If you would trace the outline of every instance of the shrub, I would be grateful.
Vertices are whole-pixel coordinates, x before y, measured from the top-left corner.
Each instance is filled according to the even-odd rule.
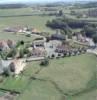
[[[50,61],[46,58],[42,61],[41,61],[40,65],[43,66],[48,66],[49,62]]]

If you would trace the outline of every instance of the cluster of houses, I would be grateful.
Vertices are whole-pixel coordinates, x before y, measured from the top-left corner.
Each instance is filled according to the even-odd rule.
[[[82,53],[85,53],[86,51],[86,49],[84,48],[75,48],[69,45],[68,40],[67,40],[65,35],[63,35],[60,33],[57,33],[53,34],[49,37],[38,38],[34,40],[30,47],[29,48],[30,52],[32,52],[31,56],[36,57],[42,57],[46,58],[44,57],[53,58],[63,57],[65,56],[74,55]],[[82,38],[78,40],[81,42],[88,42],[86,41]],[[78,36],[75,37],[78,39]]]
[[[50,58],[58,58],[68,56],[73,56],[81,54],[86,52],[87,51],[86,48],[80,48],[74,47],[69,44],[69,39],[64,35],[57,31],[56,33],[51,35],[48,37],[39,37],[33,40],[27,48],[28,49],[30,53],[28,54],[31,54],[23,58],[19,59],[18,58],[7,60],[0,60],[0,74],[1,74],[4,72],[5,68],[11,69],[10,70],[11,72],[17,75],[18,74],[22,72],[26,64],[26,61],[39,60],[45,59],[45,57]],[[9,40],[5,41],[0,41],[0,50],[2,51],[6,50],[10,50],[10,49],[15,47],[16,45],[17,44],[13,41]],[[72,40],[77,41],[81,43],[89,43],[89,42],[86,37],[84,37],[79,33],[76,34],[75,33],[72,39]]]

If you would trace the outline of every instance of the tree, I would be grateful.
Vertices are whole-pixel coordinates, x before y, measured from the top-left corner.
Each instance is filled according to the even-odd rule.
[[[24,56],[24,51],[25,50],[21,49],[19,51],[20,56],[18,57],[23,58]]]
[[[11,63],[10,66],[10,70],[11,72],[15,72],[15,67],[14,63]]]
[[[24,45],[24,41],[22,40],[20,41],[18,41],[16,45],[17,48],[22,45]]]
[[[63,16],[63,11],[61,10],[59,10],[59,14],[57,15],[62,16]]]
[[[83,29],[84,33],[85,31],[86,36],[92,38],[93,35],[96,34],[96,28],[92,27],[93,26],[86,25]]]
[[[17,53],[17,51],[14,47],[7,55],[7,57],[11,57],[14,58]]]
[[[40,65],[43,66],[48,66],[49,62],[50,61],[46,58],[42,61],[41,61]]]
[[[5,67],[3,69],[3,75],[8,76],[10,76],[10,72],[9,68]]]
[[[97,43],[97,32],[94,36],[93,34],[93,40],[96,45]]]

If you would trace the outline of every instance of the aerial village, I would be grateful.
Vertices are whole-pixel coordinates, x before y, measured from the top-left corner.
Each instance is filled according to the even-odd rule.
[[[13,74],[11,75],[18,76],[24,70],[27,64],[27,62],[36,61],[41,60],[39,61],[44,61],[48,59],[56,59],[73,56],[77,56],[83,54],[87,52],[91,52],[88,50],[90,46],[90,48],[94,48],[95,46],[95,45],[92,40],[93,39],[86,38],[88,37],[84,37],[79,33],[74,33],[72,37],[72,39],[69,39],[67,35],[65,35],[61,34],[60,30],[56,30],[56,33],[52,34],[53,35],[46,34],[46,35],[37,30],[38,29],[32,28],[27,27],[29,26],[23,27],[20,26],[16,27],[9,27],[4,29],[3,31],[11,33],[20,35],[24,35],[28,37],[33,37],[33,35],[34,35],[38,36],[34,39],[34,41],[26,43],[22,40],[17,42],[10,40],[4,41],[0,41],[0,53],[1,57],[0,64],[0,74],[5,74],[3,73],[9,72]],[[82,44],[83,45],[82,47],[78,46],[74,46],[74,43]],[[70,42],[73,41],[73,43]]]

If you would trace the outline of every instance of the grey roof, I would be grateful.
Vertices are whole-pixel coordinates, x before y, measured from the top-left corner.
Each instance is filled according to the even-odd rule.
[[[65,35],[59,34],[54,34],[50,37],[53,39],[64,40],[65,40]]]

